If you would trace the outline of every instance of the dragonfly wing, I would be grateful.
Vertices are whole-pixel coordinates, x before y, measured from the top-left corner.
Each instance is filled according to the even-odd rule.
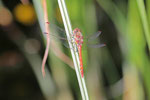
[[[53,37],[50,37],[56,40],[61,41],[59,42],[67,48],[69,48],[68,40],[65,38],[53,35],[54,34],[51,34],[49,35]]]
[[[70,48],[68,42],[66,38],[65,31],[65,30],[56,25],[52,23],[50,24],[50,28],[51,28],[57,31],[59,35],[56,36],[55,34],[49,34],[53,37],[59,39],[64,46],[68,48]],[[89,42],[96,39],[96,38],[100,36],[101,32],[102,31],[100,31],[96,32],[96,33],[85,38],[85,41]],[[98,44],[92,45],[88,44],[88,47],[95,48],[99,48],[105,46],[105,44]]]
[[[106,44],[98,44],[92,45],[94,44],[88,44],[88,47],[93,48],[100,48],[106,46]]]
[[[70,48],[68,42],[69,41],[65,41],[65,42],[62,40],[61,40],[63,45],[67,48]]]
[[[56,30],[60,33],[64,35],[66,33],[65,30],[58,26],[52,23],[50,24],[50,28],[54,28]]]
[[[92,35],[87,37],[88,41],[88,42],[93,40],[100,36],[100,34],[103,32],[100,31],[96,32],[96,33]]]
[[[66,37],[65,30],[56,25],[52,23],[50,23],[50,28],[51,30],[50,37],[56,40],[59,40],[61,43],[62,44],[67,48],[69,48],[69,46],[68,41]]]

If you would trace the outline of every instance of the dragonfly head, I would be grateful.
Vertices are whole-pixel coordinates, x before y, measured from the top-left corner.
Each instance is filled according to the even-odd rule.
[[[80,29],[79,28],[75,28],[73,31],[73,35],[76,43],[78,45],[82,45],[83,43],[83,37]]]
[[[80,32],[82,31],[78,28],[75,28],[73,31],[74,35],[75,34],[79,32]]]

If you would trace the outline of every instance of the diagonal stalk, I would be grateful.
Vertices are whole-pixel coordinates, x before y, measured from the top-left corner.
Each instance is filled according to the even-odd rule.
[[[65,3],[65,1],[63,0],[58,0],[58,2],[60,10],[64,24],[66,32],[67,37],[69,44],[70,48],[74,48],[72,49],[70,49],[72,56],[74,64],[77,77],[81,93],[82,99],[85,100],[89,100],[88,94],[85,82],[84,77],[82,79],[81,75],[80,70],[80,65],[78,52],[76,52],[77,47],[75,46],[77,45],[73,45],[75,44],[69,41],[72,40],[72,28],[70,20],[68,14],[67,9]]]
[[[145,7],[144,2],[144,0],[136,0],[137,2],[137,3],[139,10],[142,22],[145,35],[148,45],[149,50],[150,52],[150,32],[149,27],[148,20]]]

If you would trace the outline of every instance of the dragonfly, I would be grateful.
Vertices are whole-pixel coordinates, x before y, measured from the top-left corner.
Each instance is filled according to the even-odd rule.
[[[82,46],[84,42],[84,40],[88,41],[89,42],[95,39],[100,36],[101,32],[102,31],[99,31],[92,35],[84,38],[80,29],[79,28],[75,28],[72,33],[74,34],[72,34],[72,38],[73,38],[75,43],[77,47],[78,55],[79,55],[80,69],[81,76],[83,79],[84,75],[84,71],[82,70],[84,70],[83,66],[82,53]],[[49,36],[53,38],[54,37],[62,41],[65,47],[69,48],[68,44],[67,44],[67,40],[65,36],[65,31],[63,29],[56,25],[51,24],[52,28],[53,27],[61,33],[62,33],[61,35],[63,34],[63,36],[59,36],[56,35],[51,33],[48,35],[51,35]],[[88,47],[95,48],[100,48],[106,46],[106,44],[96,44],[92,45],[88,44]],[[44,66],[46,65],[42,64],[42,73],[45,73],[44,68]],[[46,62],[46,59],[45,59],[48,54],[44,56],[43,61],[44,62]],[[73,42],[71,39],[70,42]],[[49,33],[46,33],[44,34],[48,34]],[[64,42],[65,40],[66,42]]]
[[[83,79],[84,75],[83,66],[82,53],[82,44],[84,43],[83,40],[83,36],[81,30],[79,28],[75,28],[73,31],[73,36],[75,40],[78,50],[79,56],[80,66],[80,70],[81,76]],[[98,48],[105,46],[105,44],[99,44],[97,45],[90,45],[93,47],[100,47]],[[101,32],[100,30],[97,34],[92,37],[91,38],[91,39],[96,37],[100,35],[101,33]]]

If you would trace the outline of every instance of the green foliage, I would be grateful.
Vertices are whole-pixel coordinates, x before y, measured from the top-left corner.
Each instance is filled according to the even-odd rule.
[[[127,5],[126,4],[119,2],[116,3],[111,0],[96,0],[99,5],[111,19],[116,28],[118,33],[117,40],[121,49],[121,52],[123,56],[123,60],[121,63],[122,67],[126,63],[129,64],[124,67],[133,67],[133,65],[136,69],[136,73],[140,75],[144,82],[143,81],[145,88],[146,86],[146,92],[148,95],[148,99],[150,99],[149,95],[150,93],[150,77],[149,79],[150,73],[150,67],[149,69],[150,63],[148,54],[146,51],[146,46],[150,47],[150,0],[146,0],[146,6],[144,5],[144,1],[142,0],[129,0]],[[102,62],[104,64],[105,68],[104,67],[105,72],[103,72],[106,76],[106,80],[108,80],[109,85],[113,85],[119,78],[120,77],[113,59],[109,51],[110,51],[109,48],[106,48],[99,52],[100,48],[95,52],[94,50],[88,49],[89,52],[85,51],[81,52],[83,53],[83,61],[84,65],[85,79],[89,79],[88,76],[90,76],[94,75],[95,76],[91,78],[99,77],[98,78],[101,83],[105,80],[100,79],[101,75],[101,73],[99,70]],[[66,0],[66,3],[73,28],[77,27],[81,29],[84,35],[86,37],[89,33],[93,33],[97,31],[96,7],[95,2],[92,1],[94,0]],[[76,95],[78,99],[81,98],[78,91],[79,91],[77,83],[77,80],[72,81],[72,80],[75,76],[76,75],[71,73],[75,72],[69,68],[65,69],[66,65],[62,64],[63,62],[58,60],[53,54],[51,54],[49,64],[51,61],[52,68],[52,73],[55,73],[53,70],[57,72],[60,68],[60,66],[66,70],[67,72],[67,82],[71,82],[69,84],[75,92],[74,94]],[[50,20],[55,19],[59,19],[62,16],[57,12],[58,6],[57,1],[51,0],[46,0],[48,1],[49,17]],[[140,79],[138,75],[134,76],[136,77],[139,83],[138,86],[144,88],[141,82],[139,81]],[[90,98],[96,98],[97,88],[95,93],[94,91],[93,95],[90,95]],[[104,90],[104,86],[98,85],[102,88],[98,90]],[[120,100],[121,96],[121,95],[125,95],[123,93],[118,96]],[[96,69],[97,72],[92,71],[92,69]],[[56,20],[59,22],[57,23],[62,23],[60,20]],[[94,81],[93,84],[88,86],[91,87],[94,85]],[[61,48],[61,47],[62,46],[58,45],[57,46]],[[67,50],[66,53],[70,54]],[[140,93],[143,93],[142,89]],[[93,90],[88,89],[92,92]],[[126,73],[123,74],[126,76]],[[103,53],[101,56],[101,52]],[[94,73],[98,73],[98,75],[96,74]],[[86,46],[85,49],[87,49]],[[57,78],[59,78],[58,75]],[[107,88],[106,91],[108,91]],[[93,74],[88,74],[91,73]],[[105,94],[104,97],[105,99]]]

